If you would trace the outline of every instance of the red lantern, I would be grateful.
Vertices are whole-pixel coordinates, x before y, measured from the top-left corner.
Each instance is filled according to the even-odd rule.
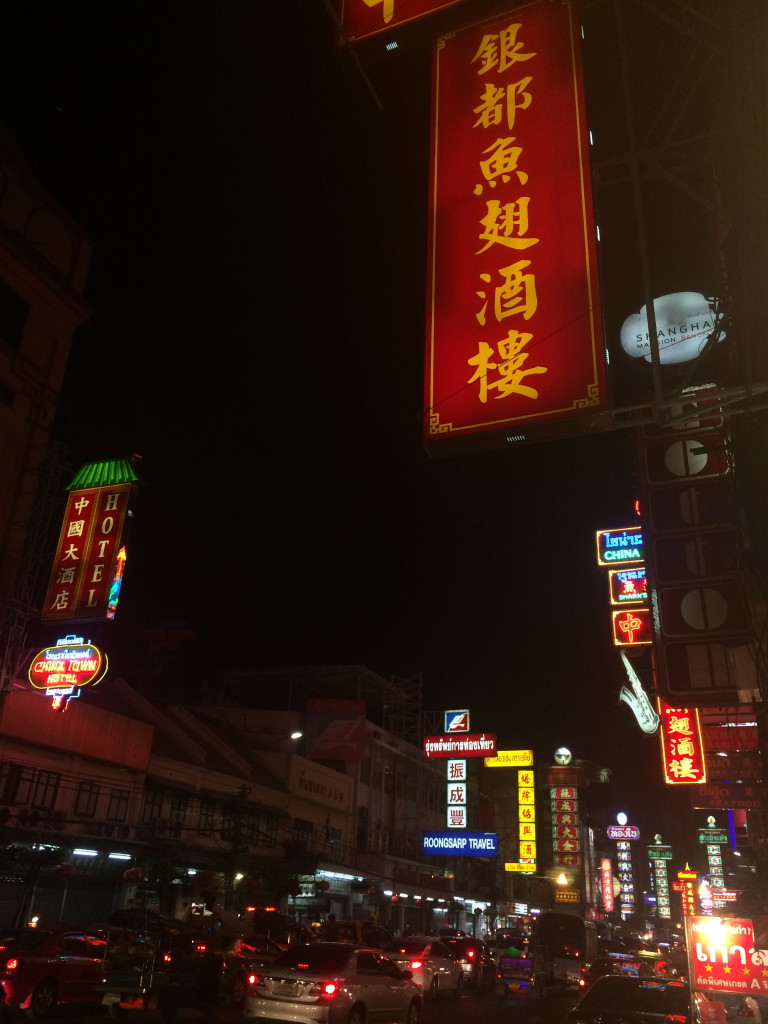
[[[127,869],[122,876],[125,882],[133,884],[142,882],[144,879],[144,873],[142,869],[135,867]]]
[[[56,876],[67,882],[76,874],[76,869],[74,865],[68,862],[64,862],[56,865],[53,870]]]

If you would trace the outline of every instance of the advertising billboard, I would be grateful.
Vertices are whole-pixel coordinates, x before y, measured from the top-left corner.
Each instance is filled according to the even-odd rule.
[[[424,442],[431,454],[448,454],[446,442],[471,440],[475,448],[526,439],[526,429],[561,421],[560,433],[570,432],[566,422],[607,408],[605,372],[579,48],[579,25],[573,3],[540,0],[439,38],[434,55],[431,152]]]
[[[707,782],[706,766],[699,711],[694,707],[672,707],[658,698],[658,706],[660,718],[660,735],[664,776],[665,782],[670,785],[691,784],[702,784]]]

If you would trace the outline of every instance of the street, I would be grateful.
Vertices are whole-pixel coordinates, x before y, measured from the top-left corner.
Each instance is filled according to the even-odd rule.
[[[516,1024],[563,1024],[565,1016],[576,1000],[578,994],[573,990],[540,1000],[495,997],[492,986],[485,986],[481,989],[467,990],[458,1001],[448,996],[425,1004],[421,1024],[504,1024],[512,1021]],[[109,1019],[107,1012],[99,1007],[79,1007],[61,1007],[50,1019],[65,1024],[95,1024]],[[178,1021],[197,1021],[206,1024],[243,1024],[247,1020],[240,1011],[223,1007],[212,1018],[200,1010],[181,1010],[178,1017]],[[156,1013],[126,1014],[124,1019],[133,1024],[159,1024],[160,1018]],[[27,1018],[22,1014],[4,1016],[0,1009],[0,1021],[19,1021]]]

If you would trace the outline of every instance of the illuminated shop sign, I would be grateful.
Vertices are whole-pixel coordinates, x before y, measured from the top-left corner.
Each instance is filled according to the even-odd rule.
[[[662,365],[685,362],[698,358],[711,336],[716,335],[718,341],[725,337],[725,332],[718,326],[723,314],[716,312],[716,300],[707,298],[701,293],[687,291],[664,295],[653,300],[653,305],[659,361]],[[620,336],[622,349],[632,358],[640,358],[650,363],[652,359],[651,338],[646,305],[638,313],[630,315],[623,323]]]
[[[707,783],[706,764],[701,731],[700,717],[698,708],[672,707],[658,698],[662,758],[665,782],[670,785]]]
[[[612,612],[613,643],[616,647],[646,645],[651,644],[653,639],[652,630],[652,619],[650,611],[646,608],[627,608]]]
[[[470,712],[467,710],[454,711],[446,711],[444,714],[444,733],[468,733],[470,726]]]
[[[496,857],[498,853],[498,833],[484,832],[469,832],[435,831],[423,831],[422,838],[422,853],[436,855],[488,857]]]
[[[607,834],[609,839],[616,840],[636,840],[640,838],[640,831],[638,827],[630,825],[613,825],[607,827]]]
[[[488,757],[483,760],[486,767],[525,767],[533,765],[533,750],[512,750],[510,751],[498,751],[494,757]]]
[[[643,603],[648,600],[648,591],[645,567],[637,567],[632,569],[610,570],[608,574],[611,604],[616,605]]]
[[[642,562],[644,558],[643,551],[643,538],[642,531],[636,527],[632,528],[603,530],[596,533],[597,557],[599,565],[615,567],[619,564],[624,564]]]
[[[97,685],[105,675],[108,665],[107,655],[90,642],[84,642],[83,638],[70,635],[57,641],[56,645],[39,651],[33,659],[28,670],[28,678],[31,685],[36,689],[45,691],[46,696],[52,696],[54,710],[64,710],[69,699],[78,697],[84,687]]]
[[[85,465],[70,484],[67,505],[41,614],[42,621],[72,621],[114,618],[123,578],[126,556],[124,535],[136,474],[126,459]]]
[[[496,736],[492,734],[463,734],[428,736],[423,738],[423,756],[427,758],[473,757],[488,757],[494,755],[496,751]]]
[[[341,0],[340,19],[346,37],[339,42],[355,42],[401,26],[407,23],[456,4],[463,0]]]
[[[525,426],[565,421],[591,416],[606,408],[605,350],[601,324],[596,250],[576,3],[541,0],[439,37],[434,50],[428,260],[424,440],[435,453],[449,441],[493,430],[500,435],[491,445],[525,438]]]

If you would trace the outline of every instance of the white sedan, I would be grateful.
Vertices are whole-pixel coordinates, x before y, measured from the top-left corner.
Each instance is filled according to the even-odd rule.
[[[245,1017],[274,1021],[289,1021],[293,1024],[400,1024],[418,1024],[422,1006],[421,989],[413,982],[411,971],[402,969],[382,951],[370,948],[356,948],[345,943],[317,942],[293,947],[269,964],[250,975],[243,1011]]]

